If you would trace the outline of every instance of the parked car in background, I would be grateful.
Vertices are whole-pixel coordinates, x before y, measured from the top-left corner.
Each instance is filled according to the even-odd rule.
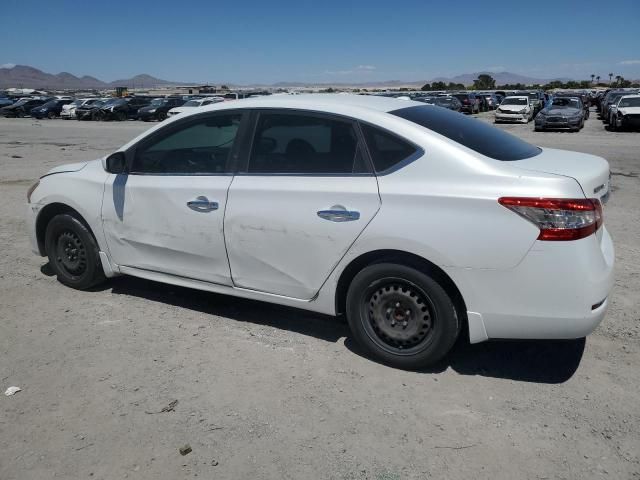
[[[619,90],[617,91],[613,91],[608,94],[603,104],[601,114],[602,120],[606,125],[610,122],[612,115],[612,107],[619,101],[622,96],[633,94],[638,92],[635,91]]]
[[[0,108],[4,108],[2,107],[13,105],[11,104],[15,103],[15,99],[7,97],[0,97]]]
[[[461,105],[461,111],[467,113],[471,114],[475,113],[479,113],[480,109],[479,101],[474,93],[456,93],[451,96],[456,98],[460,101]]]
[[[528,123],[533,117],[533,107],[528,96],[520,95],[522,96],[509,96],[504,99],[495,111],[495,122],[515,122]]]
[[[609,124],[611,130],[617,130],[625,128],[640,128],[640,95],[636,94],[631,95],[625,95],[620,98],[615,105],[615,109],[610,109],[615,112],[610,118]]]
[[[540,131],[548,129],[568,129],[575,132],[579,131],[584,126],[585,116],[584,110],[581,98],[577,97],[562,97],[554,97],[550,105],[541,110],[535,118],[535,131]]]
[[[524,92],[523,95],[526,95],[529,99],[530,104],[532,108],[532,114],[534,118],[542,108],[544,108],[545,103],[544,100],[544,93],[537,91]]]
[[[617,101],[621,96],[633,94],[638,93],[638,91],[634,90],[612,89],[607,92],[602,99],[600,105],[600,117],[605,124],[609,122],[609,109],[610,105]]]
[[[583,106],[584,112],[584,120],[588,120],[590,111],[589,108],[591,105],[590,101],[589,96],[584,93],[580,92],[574,92],[568,91],[570,92],[557,92],[553,94],[554,98],[580,98]]]
[[[207,97],[195,99],[192,99],[183,104],[182,106],[173,108],[168,111],[168,116],[173,116],[187,111],[192,108],[204,106],[209,105],[216,103],[225,102],[224,98],[220,96],[215,96],[211,97]]]
[[[31,98],[21,98],[16,102],[11,105],[0,108],[0,115],[6,117],[27,117],[30,113],[31,109],[42,105],[47,102],[50,98],[41,98],[37,99]]]
[[[171,97],[167,98],[154,98],[149,105],[143,107],[138,110],[138,120],[148,121],[155,120],[162,121],[166,119],[169,111],[173,108],[182,106],[186,102],[180,97]]]
[[[75,116],[77,120],[96,120],[97,113],[100,109],[103,106],[109,101],[114,99],[97,99],[97,100],[90,102],[83,103],[82,105],[76,107],[75,112]]]
[[[76,119],[76,109],[85,106],[89,106],[101,100],[97,98],[87,98],[85,99],[77,99],[67,105],[63,105],[62,109],[60,113],[60,117],[66,119]]]
[[[129,119],[136,119],[138,110],[143,107],[149,105],[152,99],[147,97],[128,97],[124,98],[117,98],[110,100],[100,107],[95,113],[95,119],[100,120],[112,120],[123,121]]]
[[[46,118],[52,119],[60,116],[63,106],[71,103],[73,101],[70,99],[55,99],[49,101],[45,103],[40,106],[35,107],[30,110],[30,115],[35,118],[41,119]]]
[[[483,97],[486,101],[487,106],[488,110],[495,110],[500,103],[500,102],[497,95],[493,93],[481,93],[480,96]]]
[[[442,107],[451,110],[455,111],[460,112],[462,108],[462,104],[460,102],[456,97],[450,96],[430,96],[426,97],[419,97],[414,100],[416,100],[425,103]]]

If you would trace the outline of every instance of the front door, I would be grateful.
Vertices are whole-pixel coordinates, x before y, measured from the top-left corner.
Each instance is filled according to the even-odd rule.
[[[234,286],[308,300],[315,295],[331,272],[378,210],[380,203],[376,177],[370,172],[355,123],[347,120],[307,113],[263,111],[259,112],[251,152],[244,172],[237,174],[229,190],[227,211],[225,217],[225,236]]]
[[[231,280],[223,233],[223,221],[229,187],[233,178],[230,165],[234,150],[234,141],[241,122],[240,113],[217,113],[170,125],[135,147],[135,151],[127,152],[131,159],[130,174],[111,175],[106,183],[102,213],[104,229],[111,258],[119,265],[159,272],[220,284],[231,284]]]

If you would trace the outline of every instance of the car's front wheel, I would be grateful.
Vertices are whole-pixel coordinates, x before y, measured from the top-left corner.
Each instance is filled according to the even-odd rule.
[[[367,266],[355,276],[348,290],[347,297],[347,318],[352,332],[357,342],[371,355],[382,362],[400,368],[415,369],[425,367],[439,360],[448,353],[455,342],[460,330],[459,320],[452,300],[439,283],[428,275],[408,266],[389,263],[382,263]]]
[[[59,214],[52,218],[47,225],[45,236],[45,246],[49,261],[60,282],[70,287],[82,290],[92,287],[105,280],[105,278],[99,256],[99,249],[91,232],[76,216],[69,214]]]

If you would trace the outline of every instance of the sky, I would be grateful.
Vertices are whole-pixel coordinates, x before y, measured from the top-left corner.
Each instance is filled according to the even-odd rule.
[[[539,0],[524,8],[523,2],[460,0],[446,2],[359,0],[210,1],[70,0],[2,0],[0,15],[0,65],[27,64],[53,74],[66,71],[78,76],[91,75],[107,82],[143,73],[171,81],[248,84],[285,82],[360,83],[395,80],[416,81],[483,71],[505,71],[543,79],[562,77],[589,79],[592,73],[607,79],[610,72],[628,79],[640,79],[640,0],[623,0],[612,3],[588,0]]]

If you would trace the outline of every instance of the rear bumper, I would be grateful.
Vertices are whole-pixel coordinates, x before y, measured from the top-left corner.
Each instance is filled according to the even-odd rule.
[[[448,272],[459,288],[465,300],[469,314],[471,341],[476,342],[492,338],[499,339],[564,339],[581,338],[591,333],[604,318],[609,304],[609,297],[614,281],[614,247],[609,233],[603,228],[601,233],[580,240],[568,242],[536,242],[528,254],[515,268],[506,270],[454,269]]]

